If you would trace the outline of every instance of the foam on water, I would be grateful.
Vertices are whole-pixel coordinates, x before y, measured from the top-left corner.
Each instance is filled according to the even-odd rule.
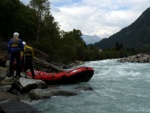
[[[52,97],[51,99],[40,101],[37,103],[30,103],[40,109],[43,113],[47,113],[51,112],[56,113],[89,113],[149,113],[150,111],[150,64],[148,63],[140,63],[142,64],[136,63],[121,63],[117,62],[117,58],[112,60],[108,60],[96,61],[87,62],[83,65],[93,67],[94,71],[94,75],[93,77],[89,82],[72,85],[66,86],[61,86],[61,88],[72,89],[77,86],[89,86],[93,88],[95,90],[91,91],[86,91],[80,92],[79,96],[67,97]]]

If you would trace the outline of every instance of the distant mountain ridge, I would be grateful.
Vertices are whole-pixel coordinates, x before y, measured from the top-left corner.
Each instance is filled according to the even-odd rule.
[[[82,38],[85,42],[87,44],[95,44],[93,43],[98,42],[102,39],[96,35],[94,35],[92,36],[83,34],[82,37]]]
[[[130,25],[128,27],[124,28],[120,31],[115,34],[114,34],[108,38],[103,39],[100,41],[94,44],[94,46],[95,46],[100,49],[104,49],[111,48],[115,47],[116,42],[121,43],[122,43],[125,48],[137,48],[141,47],[145,45],[149,45],[150,47],[150,8],[148,8],[148,9],[144,11],[140,17],[134,22]]]

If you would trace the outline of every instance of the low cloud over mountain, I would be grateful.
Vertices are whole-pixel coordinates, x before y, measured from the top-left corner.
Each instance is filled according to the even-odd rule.
[[[82,39],[84,40],[86,44],[95,44],[93,43],[98,42],[102,39],[96,35],[92,36],[88,35],[82,35]]]

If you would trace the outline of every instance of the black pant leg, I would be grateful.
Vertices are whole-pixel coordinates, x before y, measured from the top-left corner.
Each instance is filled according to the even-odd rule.
[[[33,65],[32,61],[28,60],[27,60],[25,64],[25,73],[29,68],[30,72],[31,70],[32,78],[35,78],[34,74]]]
[[[32,61],[28,61],[28,68],[30,69],[32,76],[32,78],[35,78],[34,74],[33,65]]]
[[[11,52],[9,58],[10,56],[9,61],[10,61],[9,66],[9,76],[13,76],[14,75],[13,70],[13,65],[15,57],[15,52]]]
[[[33,65],[31,61],[30,70],[32,74],[32,78],[35,78],[34,74]]]
[[[16,64],[17,62],[16,67],[17,71],[16,69],[16,75],[19,76],[20,76],[20,52],[16,52]]]

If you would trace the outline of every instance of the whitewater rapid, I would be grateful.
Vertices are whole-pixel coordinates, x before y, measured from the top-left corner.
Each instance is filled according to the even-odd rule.
[[[61,86],[61,88],[69,89],[73,89],[74,87],[81,86],[89,86],[93,88],[93,91],[82,91],[78,96],[68,97],[51,97],[53,98],[47,100],[35,101],[31,103],[33,105],[44,113],[77,113],[150,113],[150,64],[148,63],[121,63],[117,62],[117,59],[113,59],[111,60],[91,61],[84,64],[81,66],[88,66],[93,67],[94,71],[94,75],[90,81],[73,85]]]

